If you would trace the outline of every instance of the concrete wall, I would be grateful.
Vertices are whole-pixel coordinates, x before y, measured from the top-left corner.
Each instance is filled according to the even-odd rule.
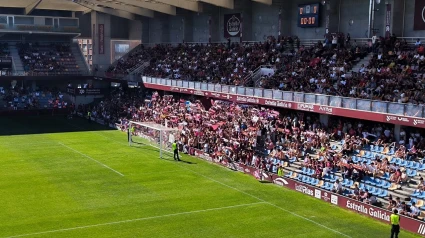
[[[275,1],[273,6],[269,6],[264,4],[253,2],[251,7],[256,10],[252,10],[252,20],[251,18],[252,26],[252,32],[251,39],[255,41],[262,41],[271,35],[277,36],[279,32],[279,10],[283,10],[282,5],[281,7],[282,1]],[[286,32],[289,33],[289,31]]]
[[[82,12],[78,12],[77,14],[76,12],[76,16],[79,20],[79,27],[81,31],[81,37],[83,38],[87,38],[91,37],[92,33],[92,27],[91,18],[91,14],[82,14]]]
[[[142,22],[143,21],[139,20],[128,21],[128,39],[131,40],[141,40],[142,38],[142,32],[143,28],[142,26]]]
[[[414,17],[415,1],[411,0],[405,0],[405,11],[404,26],[404,36],[407,37],[424,37],[425,35],[425,31],[423,30],[419,31],[415,31],[413,30],[414,22]],[[404,3],[402,4],[399,5],[403,5]],[[400,20],[401,22],[403,21],[401,20]]]
[[[320,28],[298,28],[297,8],[299,4],[311,3],[311,0],[273,0],[273,5],[269,6],[249,0],[235,0],[235,9],[226,9],[203,3],[203,13],[197,13],[178,8],[176,17],[156,12],[154,18],[141,17],[136,21],[131,21],[115,17],[111,17],[112,38],[141,39],[143,43],[154,43],[167,42],[180,43],[184,41],[189,42],[208,42],[210,33],[212,42],[224,41],[224,14],[242,13],[243,19],[243,41],[262,41],[269,35],[278,36],[279,30],[284,35],[296,35],[303,39],[308,38],[322,39],[326,29],[326,6],[321,5]],[[331,4],[330,10],[331,22],[330,31],[350,33],[352,38],[363,38],[368,37],[370,0],[329,0]],[[403,34],[410,37],[423,36],[425,32],[421,31],[413,31],[414,0],[391,0],[387,0],[392,6],[392,17],[391,22],[392,32],[399,36]],[[384,35],[385,27],[386,1],[382,0],[376,7],[374,27],[378,30],[377,35]],[[91,35],[91,27],[87,24],[82,24],[81,28],[83,37]],[[406,1],[406,14],[403,18],[404,1]],[[87,22],[85,16],[79,16],[81,22]],[[281,29],[279,29],[279,15],[281,10]],[[239,41],[239,38],[233,38],[232,42]],[[351,19],[355,24],[349,25]],[[208,23],[211,18],[211,27]],[[403,19],[405,21],[403,31]]]
[[[130,20],[127,19],[114,16],[111,16],[110,21],[111,34],[111,38],[118,39],[128,39],[129,37],[129,24]]]
[[[148,22],[149,26],[149,43],[170,42],[169,39],[169,20],[168,15],[159,13],[155,13],[155,18],[149,18],[147,22]]]

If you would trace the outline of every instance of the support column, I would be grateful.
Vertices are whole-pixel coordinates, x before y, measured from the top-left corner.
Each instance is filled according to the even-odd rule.
[[[394,33],[397,37],[403,37],[404,33],[404,28],[405,20],[404,22],[405,12],[405,0],[392,0],[388,1],[391,6],[390,30],[390,34]]]
[[[325,34],[331,33],[335,33],[339,31],[340,19],[340,12],[341,0],[326,0],[325,6]]]
[[[142,31],[141,40],[142,44],[146,44],[150,43],[150,39],[149,18],[144,17],[143,19],[142,17],[141,25]]]
[[[394,136],[396,141],[398,142],[400,141],[400,137],[401,125],[394,125]]]
[[[93,47],[93,66],[97,66],[98,71],[102,72],[106,71],[111,63],[111,17],[110,15],[94,11],[92,11],[91,14]]]
[[[328,127],[329,121],[329,115],[325,114],[320,114],[320,119],[319,117],[321,124],[322,124],[327,127]]]

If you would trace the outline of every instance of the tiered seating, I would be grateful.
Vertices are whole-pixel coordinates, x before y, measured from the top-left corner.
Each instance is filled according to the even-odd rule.
[[[20,43],[21,44],[17,44],[19,50],[19,54],[24,65],[24,68],[27,73],[31,75],[80,75],[81,73],[75,58],[72,54],[70,48],[69,44],[62,44],[56,43],[48,44],[28,43],[24,44]]]
[[[368,190],[369,193],[379,198],[381,203],[387,203],[389,195],[401,197],[410,207],[414,201],[416,206],[425,212],[425,191],[413,190],[402,184],[417,184],[416,181],[421,172],[425,170],[425,165],[420,161],[408,161],[394,156],[395,152],[394,148],[379,146],[375,146],[371,145],[368,149],[357,151],[356,155],[351,156],[352,160],[355,164],[370,164],[377,159],[383,159],[387,158],[391,164],[395,163],[404,171],[408,177],[408,181],[404,182],[400,185],[391,181],[391,175],[388,171],[379,177],[375,177],[366,176],[360,181],[355,181],[349,178],[343,178],[338,169],[334,169],[320,179],[314,178],[315,171],[311,169],[304,167],[297,161],[292,167],[287,167],[285,177],[295,179],[301,182],[316,186],[329,191],[333,190],[335,181],[339,180],[344,189],[343,194],[347,196],[353,194],[353,188],[357,185],[360,190]],[[332,145],[331,149],[336,150],[340,143]],[[317,157],[318,161],[321,158]]]
[[[151,48],[142,48],[128,56],[126,60],[120,60],[115,67],[111,67],[108,72],[125,74],[143,59],[151,59],[151,65],[143,73],[148,76],[199,81],[205,81],[224,84],[232,84],[239,85],[253,82],[244,82],[245,77],[262,65],[272,65],[275,71],[275,75],[265,75],[260,86],[267,88],[298,91],[301,85],[310,85],[302,89],[306,92],[315,92],[319,90],[332,89],[333,79],[326,79],[326,82],[309,82],[313,78],[322,80],[318,72],[328,71],[333,72],[339,76],[351,69],[353,62],[366,55],[365,50],[348,48],[341,48],[337,49],[325,47],[321,43],[310,47],[299,46],[295,49],[293,39],[289,49],[296,54],[288,53],[286,48],[287,38],[276,39],[270,36],[267,41],[261,43],[245,44],[234,43],[230,44],[183,44],[178,46],[164,45],[157,45]],[[304,71],[301,77],[300,71]]]
[[[13,91],[7,91],[3,99],[5,102],[5,107],[10,108],[15,110],[26,109],[32,109],[61,108],[66,108],[68,102],[64,101],[58,92],[54,92],[46,90],[39,90],[32,92],[25,90],[15,90]]]

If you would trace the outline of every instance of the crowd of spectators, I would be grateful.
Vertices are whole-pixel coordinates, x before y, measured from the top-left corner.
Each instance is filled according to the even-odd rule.
[[[12,88],[8,88],[0,87],[0,98],[2,98],[3,104],[3,109],[11,110],[30,109],[59,108],[57,109],[67,108],[68,104],[63,97],[64,95],[57,88],[53,88],[45,87],[33,90],[28,87],[18,87],[16,86]]]
[[[71,51],[70,45],[68,44],[53,43],[49,44],[29,43],[18,43],[17,45],[20,57],[23,63],[25,72],[32,75],[76,75],[81,74],[77,63]]]
[[[297,112],[280,112],[270,109],[257,106],[241,105],[223,101],[214,101],[208,111],[199,100],[191,101],[181,99],[177,100],[171,96],[161,97],[155,92],[149,100],[145,100],[139,93],[131,94],[122,90],[114,93],[111,98],[105,100],[91,108],[78,108],[84,114],[89,110],[94,117],[102,119],[107,123],[118,123],[124,131],[128,128],[128,120],[147,122],[154,122],[172,127],[179,128],[181,134],[179,140],[182,151],[187,153],[190,147],[200,149],[215,158],[235,162],[239,162],[262,169],[267,172],[276,173],[286,166],[290,166],[296,161],[301,162],[302,166],[314,171],[313,178],[322,179],[332,173],[341,173],[343,179],[349,179],[359,183],[371,178],[380,178],[384,176],[398,189],[412,179],[400,165],[390,162],[389,158],[377,155],[370,163],[355,161],[352,156],[356,155],[361,156],[364,148],[377,147],[385,147],[383,154],[392,151],[395,157],[409,161],[418,161],[424,157],[425,141],[420,131],[413,128],[406,128],[401,130],[398,142],[391,126],[386,124],[379,124],[340,118],[333,118],[327,127],[320,123],[318,116]],[[375,204],[375,197],[362,187],[362,191],[353,194],[359,200]],[[334,191],[342,193],[344,189],[337,182],[334,186]]]
[[[365,44],[359,44],[348,35],[338,33],[327,37],[313,46],[306,47],[300,44],[300,40],[296,37],[284,37],[277,39],[270,37],[264,42],[260,43],[196,44],[181,44],[177,46],[167,45],[157,45],[151,48],[142,48],[132,54],[125,60],[120,60],[116,66],[111,68],[111,72],[122,73],[144,59],[149,59],[151,65],[142,73],[147,76],[238,85],[254,86],[252,81],[248,83],[247,78],[256,69],[262,65],[268,65],[273,68],[274,74],[262,75],[259,86],[265,88],[332,95],[388,101],[392,102],[421,104],[425,102],[424,89],[425,49],[419,38],[414,46],[393,36],[386,38],[374,36]],[[369,62],[361,66],[353,73],[353,66],[369,53],[373,55]]]

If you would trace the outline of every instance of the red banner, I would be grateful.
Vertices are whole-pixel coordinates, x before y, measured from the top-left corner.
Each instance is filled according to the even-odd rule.
[[[162,85],[148,83],[144,83],[145,87],[158,90],[176,92],[194,95],[202,96],[231,101],[244,104],[258,104],[268,106],[313,112],[321,114],[326,114],[354,118],[360,118],[367,120],[388,123],[401,125],[415,127],[425,128],[425,119],[412,117],[394,115],[383,113],[372,112],[329,106],[323,106],[305,103],[292,102],[281,100],[263,98],[251,96],[247,96],[223,93],[192,89]]]
[[[92,31],[92,55],[95,55],[95,45],[96,39],[95,41],[96,31],[96,24],[93,24]]]
[[[338,206],[370,217],[375,219],[389,224],[391,212],[390,211],[366,204],[359,201],[324,190],[287,178],[281,178],[276,175],[273,175],[273,182],[278,185],[292,189],[310,196]],[[400,221],[401,228],[420,235],[425,235],[425,223],[419,220],[404,216]]]
[[[104,38],[104,24],[99,24],[98,27],[99,25],[99,30],[98,34],[99,40],[99,54],[104,54],[105,52],[105,48],[104,50],[105,45]]]
[[[359,213],[389,224],[391,212],[387,210],[360,202],[347,197],[332,193],[332,192],[325,190],[288,178],[279,177],[275,174],[270,174],[262,172],[255,168],[250,167],[241,163],[232,163],[222,160],[216,159],[200,150],[192,148],[189,149],[189,154],[193,155],[213,163],[238,171],[251,175],[262,180],[272,182],[277,185],[285,187],[324,201],[338,206],[345,209]],[[425,223],[415,219],[403,216],[403,217],[400,221],[400,227],[411,232],[422,235],[425,235]]]
[[[417,0],[415,1],[414,20],[414,30],[425,30],[425,0]]]
[[[386,4],[386,18],[385,23],[386,21],[385,35],[386,37],[390,37],[390,32],[391,16],[391,4]]]

